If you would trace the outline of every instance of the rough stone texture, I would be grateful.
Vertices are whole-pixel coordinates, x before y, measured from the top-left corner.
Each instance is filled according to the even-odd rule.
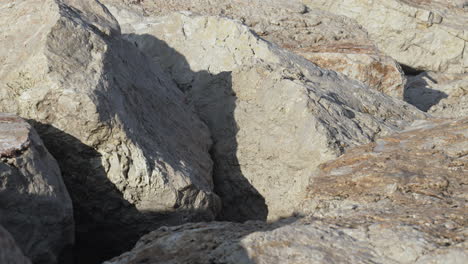
[[[44,146],[42,141],[32,127],[19,117],[9,114],[0,114],[0,224],[6,228],[13,236],[24,254],[37,264],[46,264],[57,263],[61,253],[74,242],[74,227],[72,203],[65,187],[59,167],[57,163]],[[0,251],[4,249],[0,246]]]
[[[20,248],[17,246],[15,241],[7,231],[1,226],[0,227],[0,263],[11,264],[31,264],[30,260],[26,257],[22,253]]]
[[[323,164],[320,171],[312,176],[307,198],[297,211],[317,217],[331,219],[339,225],[350,226],[377,223],[387,226],[407,226],[422,232],[423,240],[414,244],[409,240],[386,249],[386,253],[402,259],[397,259],[401,263],[413,263],[417,260],[426,263],[461,263],[466,260],[468,249],[466,242],[468,221],[466,217],[468,212],[467,204],[468,200],[468,118],[455,121],[437,120],[417,122],[406,132],[379,139],[376,142],[351,149],[336,160]],[[391,246],[393,235],[387,232],[379,234]],[[437,252],[450,255],[450,258],[436,257]],[[461,253],[464,258],[455,257]],[[421,254],[428,255],[420,259]],[[461,260],[456,262],[453,258]],[[408,253],[402,254],[402,250]]]
[[[165,74],[160,67],[149,60],[134,46],[121,38],[119,25],[104,6],[97,1],[73,0],[42,1],[23,0],[0,2],[0,107],[0,111],[12,112],[33,120],[49,151],[57,158],[73,201],[76,212],[78,243],[104,255],[108,249],[112,255],[124,248],[129,247],[140,235],[156,228],[162,224],[180,224],[187,221],[212,220],[219,209],[219,199],[212,191],[212,162],[208,152],[211,145],[209,132],[206,126],[185,102],[185,96]]]
[[[247,27],[226,18],[199,16],[188,14],[176,13],[165,17],[146,18],[141,17],[133,23],[126,38],[154,60],[162,65],[187,95],[211,130],[214,142],[212,156],[215,162],[214,176],[216,193],[223,198],[223,212],[221,218],[242,221],[248,219],[265,219],[267,212],[270,219],[291,214],[292,204],[297,203],[302,195],[311,171],[321,163],[339,155],[348,147],[372,141],[377,136],[396,131],[407,122],[419,118],[426,118],[423,113],[408,105],[334,72],[322,69],[299,56],[270,44],[251,32]]]
[[[463,264],[468,256],[465,248],[461,246],[445,247],[438,245],[415,227],[402,225],[390,226],[378,223],[374,224],[349,227],[345,227],[321,220],[312,219],[308,220],[304,219],[291,223],[292,218],[270,225],[258,222],[247,222],[243,224],[220,222],[189,224],[177,227],[162,228],[142,237],[133,250],[111,260],[104,262],[104,264],[134,264],[141,263],[156,264],[160,263],[177,264],[191,263],[206,264],[218,263],[229,264],[259,264],[282,263],[288,264],[307,263],[313,264],[328,263],[380,263],[384,264],[407,263],[427,263],[440,264],[444,263]]]
[[[103,0],[103,3],[108,4],[111,12],[115,15],[125,30],[127,24],[134,19],[135,15],[129,9],[149,16],[164,15],[172,11],[191,11],[197,14],[223,16],[240,20],[263,38],[303,56],[323,68],[329,69],[343,73],[349,77],[365,83],[373,88],[395,97],[402,99],[405,81],[401,68],[393,59],[381,53],[369,39],[365,30],[352,19],[318,10],[309,10],[297,0],[239,0],[235,1],[215,0],[163,0],[141,1]]]
[[[445,263],[460,264],[466,263],[468,256],[467,232],[468,168],[468,118],[455,121],[437,120],[416,122],[404,132],[380,139],[373,143],[350,149],[342,156],[321,166],[321,170],[312,177],[308,197],[298,211],[308,217],[286,219],[270,224],[251,221],[241,224],[215,222],[183,225],[178,227],[161,228],[142,237],[133,250],[104,263],[106,264],[169,263],[174,264],[181,263],[244,263],[248,264],[287,263],[360,263],[441,264]]]
[[[407,87],[405,91],[405,100],[422,110],[430,112],[434,116],[454,118],[468,116],[468,74],[460,75],[453,75],[430,72],[426,72],[415,76],[408,76],[408,80]]]
[[[353,18],[367,29],[372,40],[376,42],[378,48],[402,64],[408,66],[406,70],[434,71],[455,74],[468,73],[468,48],[466,48],[468,39],[468,31],[466,26],[468,22],[468,14],[465,9],[456,8],[464,5],[467,1],[419,0],[341,0],[336,1],[322,0],[301,0],[311,9],[319,9],[328,11]]]

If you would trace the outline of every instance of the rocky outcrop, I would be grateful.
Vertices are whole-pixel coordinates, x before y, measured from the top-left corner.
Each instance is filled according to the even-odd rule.
[[[459,8],[464,5],[464,1],[420,0],[341,0],[337,1],[319,0],[301,0],[311,9],[319,9],[356,19],[358,23],[364,26],[370,34],[370,38],[377,43],[378,48],[405,66],[407,71],[430,71],[459,74],[468,72],[468,48],[467,50],[468,32],[465,27],[468,22],[468,16],[464,10]]]
[[[0,225],[0,248],[2,249],[0,252],[0,263],[17,264],[31,264],[30,260],[26,257],[22,253],[20,248],[16,245],[15,241],[7,231]]]
[[[225,263],[361,263],[439,263],[465,264],[468,255],[466,238],[467,224],[466,216],[468,168],[468,118],[456,121],[438,120],[417,122],[405,132],[379,139],[374,143],[350,149],[342,156],[321,166],[321,170],[313,176],[309,188],[309,195],[297,212],[308,217],[285,219],[272,224],[250,221],[243,224],[213,222],[161,228],[142,237],[133,250],[111,260],[104,264],[136,264],[143,260],[149,263]]]
[[[425,72],[415,76],[408,76],[408,80],[407,87],[405,91],[405,101],[409,102],[424,111],[427,111],[435,116],[453,118],[468,116],[468,74],[460,75],[454,75],[431,72]]]
[[[33,262],[39,264],[45,264],[58,263],[59,254],[74,244],[74,227],[72,203],[65,187],[59,167],[55,159],[50,155],[37,134],[28,123],[16,116],[9,114],[0,114],[0,222],[12,235],[26,256],[30,257]],[[14,263],[7,261],[2,263]],[[2,251],[6,248],[0,247]]]
[[[136,17],[131,11],[151,16],[164,15],[172,11],[190,11],[198,14],[220,16],[240,20],[263,38],[303,56],[321,67],[343,73],[349,77],[360,81],[382,92],[401,99],[403,95],[405,80],[400,67],[393,59],[381,53],[369,39],[365,30],[352,19],[318,10],[308,9],[298,1],[282,0],[239,0],[234,2],[222,0],[164,0],[140,1],[104,0],[125,30],[127,25]]]
[[[222,219],[240,220],[265,218],[267,214],[270,219],[291,214],[293,204],[297,203],[302,196],[311,171],[321,163],[339,155],[348,147],[372,141],[376,136],[398,131],[406,122],[426,116],[409,105],[393,99],[334,72],[321,69],[301,57],[272,45],[253,34],[247,27],[226,18],[199,16],[179,13],[164,17],[148,18],[141,17],[132,24],[131,33],[125,36],[153,60],[162,65],[187,95],[211,130],[214,143],[212,154],[215,164],[215,191],[222,197],[223,203]]]
[[[2,2],[0,8],[0,111],[12,112],[32,120],[50,152],[57,158],[74,204],[77,227],[78,243],[98,251],[100,255],[110,254],[114,254],[123,248],[128,248],[142,233],[153,230],[162,224],[180,224],[187,221],[212,220],[219,209],[219,199],[212,191],[212,162],[208,152],[211,145],[209,131],[185,102],[185,96],[165,74],[158,65],[153,63],[131,44],[121,38],[119,25],[105,7],[97,1],[73,0],[24,1]]]

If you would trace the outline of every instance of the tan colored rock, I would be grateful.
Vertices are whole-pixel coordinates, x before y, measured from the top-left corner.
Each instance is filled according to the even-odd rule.
[[[352,79],[358,80],[380,91],[395,97],[402,99],[405,80],[400,67],[393,59],[381,53],[369,39],[365,30],[352,19],[318,10],[309,10],[298,1],[282,0],[238,0],[234,2],[222,0],[162,0],[142,1],[138,3],[119,0],[104,0],[103,3],[108,4],[111,11],[119,21],[125,32],[128,23],[136,16],[128,9],[150,16],[161,16],[173,11],[190,11],[198,14],[220,16],[240,20],[263,38],[269,41],[303,56],[321,67],[343,73]]]
[[[22,253],[20,248],[16,244],[16,243],[9,233],[0,225],[0,263],[17,264],[31,264],[30,260],[26,257]]]
[[[405,91],[405,101],[409,102],[424,111],[427,111],[435,116],[453,118],[468,116],[468,74],[460,75],[453,75],[431,72],[427,72],[414,76],[408,76],[408,80],[407,87]]]
[[[43,264],[58,263],[59,256],[74,244],[74,224],[72,203],[63,181],[59,167],[56,161],[49,153],[34,129],[22,119],[14,115],[0,113],[0,224],[8,229],[25,255],[29,257],[34,263]]]
[[[97,1],[73,0],[44,1],[22,0],[0,2],[0,111],[12,112],[33,120],[48,149],[58,160],[75,207],[80,248],[86,246],[102,255],[110,255],[130,246],[141,234],[154,229],[163,224],[178,224],[191,221],[214,219],[219,207],[219,199],[212,191],[212,162],[208,152],[211,146],[209,131],[185,102],[185,96],[165,74],[158,65],[153,63],[131,44],[121,38],[119,25],[104,6]]]
[[[131,24],[133,32],[125,37],[155,61],[161,64],[188,96],[211,131],[214,143],[212,154],[215,164],[215,190],[223,199],[222,219],[238,220],[274,218],[291,215],[293,204],[298,203],[302,197],[311,172],[321,163],[339,155],[348,147],[370,142],[377,136],[397,131],[406,123],[418,118],[426,118],[423,114],[411,106],[389,97],[334,72],[322,69],[299,56],[264,41],[244,26],[230,19],[177,13],[165,17],[141,18]]]
[[[381,249],[383,254],[391,255],[401,263],[414,263],[419,260],[423,263],[463,263],[467,253],[466,239],[468,222],[466,218],[468,211],[467,205],[468,161],[468,118],[455,121],[438,120],[417,122],[405,132],[380,139],[373,143],[350,149],[342,156],[335,160],[323,164],[319,173],[312,175],[307,198],[299,208],[299,212],[333,221],[339,225],[350,227],[370,223],[379,223],[386,226],[411,226],[420,231],[427,241],[431,241],[430,254],[426,254],[428,242],[423,242],[422,248],[411,250],[413,255],[402,258],[403,251],[409,251],[408,247],[418,246],[405,241],[402,247],[395,245],[391,246],[391,233],[386,234],[379,231],[382,241],[388,240],[389,248]],[[435,257],[438,253],[442,255],[449,254],[451,258]],[[424,258],[418,259],[424,254]]]
[[[167,263],[177,264],[182,263],[244,263],[248,264],[287,263],[373,263],[464,264],[468,257],[467,226],[468,134],[468,118],[455,121],[437,120],[416,122],[404,132],[380,139],[373,143],[350,149],[342,156],[321,166],[321,170],[312,178],[309,190],[309,197],[300,208],[308,217],[286,219],[270,224],[251,221],[241,224],[212,222],[161,228],[142,237],[133,250],[104,263],[107,264],[137,264],[144,260],[150,264]]]
[[[317,9],[329,11],[336,14],[347,16],[354,19],[368,31],[370,39],[376,42],[378,48],[402,64],[407,66],[407,70],[431,71],[455,74],[468,73],[468,48],[467,50],[468,33],[466,25],[468,24],[468,15],[464,10],[455,7],[465,5],[461,2],[436,0],[340,0],[336,1],[322,0],[301,0],[311,9]]]
[[[282,263],[289,264],[306,263],[310,264],[333,263],[380,263],[384,264],[437,263],[463,264],[468,254],[464,248],[459,246],[445,247],[437,244],[429,237],[415,227],[401,224],[393,226],[378,223],[348,227],[327,222],[323,220],[311,219],[288,219],[269,225],[264,223],[250,221],[243,224],[238,224],[226,222],[218,222],[191,224],[176,227],[162,228],[143,236],[132,250],[108,261],[103,264],[137,264],[143,261],[150,264],[168,263],[175,264],[194,263],[205,264],[216,263],[235,264],[239,263],[248,264],[259,264]]]

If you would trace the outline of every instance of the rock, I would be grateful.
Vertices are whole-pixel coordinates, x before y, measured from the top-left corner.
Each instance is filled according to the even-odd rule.
[[[146,235],[140,240],[132,250],[108,261],[103,264],[135,264],[143,262],[152,264],[165,263],[177,264],[190,263],[208,264],[215,263],[235,264],[300,263],[380,263],[384,264],[405,263],[413,263],[414,258],[422,257],[417,263],[453,263],[462,264],[468,255],[462,248],[452,247],[448,250],[443,249],[414,227],[401,225],[393,227],[382,224],[376,224],[365,226],[344,227],[321,220],[299,220],[293,223],[289,219],[269,225],[259,222],[247,222],[243,224],[220,222],[189,224],[177,227],[162,228]]]
[[[468,118],[456,120],[442,120],[418,121],[404,132],[380,139],[373,143],[349,149],[343,156],[322,165],[320,171],[313,175],[309,189],[309,195],[297,212],[307,217],[285,219],[272,224],[250,221],[242,224],[225,222],[218,222],[191,224],[175,227],[164,227],[143,236],[132,250],[103,264],[171,263],[175,264],[182,263],[254,263],[258,264],[275,263],[395,263],[407,264],[414,263],[465,263],[468,256],[466,208],[467,201],[468,159]]]
[[[407,71],[431,71],[455,74],[468,73],[468,51],[467,47],[468,33],[466,26],[468,22],[468,16],[465,10],[456,7],[464,5],[463,1],[456,3],[456,1],[434,0],[376,0],[372,1],[364,0],[341,0],[337,1],[321,0],[301,0],[311,9],[325,10],[340,15],[344,15],[357,20],[369,33],[369,38],[376,42],[378,48],[402,64]]]
[[[435,116],[453,118],[463,117],[468,116],[468,74],[460,75],[454,75],[431,72],[425,72],[415,76],[408,76],[408,83],[405,92],[405,101],[409,102],[424,111],[427,111]]]
[[[147,58],[132,44],[122,39],[119,25],[105,7],[97,1],[73,0],[42,1],[22,0],[0,4],[0,107],[0,111],[11,112],[32,120],[50,152],[57,158],[74,204],[79,248],[87,247],[97,251],[89,255],[114,255],[131,246],[141,235],[162,225],[179,224],[189,221],[212,220],[219,210],[219,199],[212,191],[212,161],[208,152],[212,144],[208,129],[187,104],[184,95],[161,69]],[[83,259],[80,263],[92,263]]]
[[[235,2],[220,0],[164,0],[142,1],[133,4],[120,0],[104,0],[125,30],[132,20],[135,21],[135,14],[128,10],[133,10],[150,16],[165,15],[172,11],[191,11],[195,13],[206,15],[222,16],[240,20],[263,38],[303,56],[321,67],[343,73],[349,77],[360,81],[380,91],[395,97],[402,99],[405,82],[405,78],[399,65],[391,58],[381,53],[369,39],[365,30],[352,19],[318,10],[309,10],[298,1],[272,0],[239,0]]]
[[[22,119],[13,115],[0,113],[0,224],[9,230],[22,250],[34,263],[43,264],[58,263],[59,255],[74,244],[74,227],[72,203],[63,181],[59,167],[56,161],[49,153],[34,129]],[[0,240],[5,234],[6,243],[12,240],[0,229]],[[0,263],[14,263],[9,261],[0,261]],[[0,247],[2,252],[6,247]]]
[[[388,232],[376,231],[375,235],[384,243],[388,244],[388,248],[377,249],[382,254],[390,255],[400,263],[442,263],[464,263],[468,250],[465,242],[468,222],[466,218],[468,194],[468,117],[454,121],[440,120],[417,122],[405,132],[379,139],[376,142],[350,149],[343,156],[322,165],[320,171],[312,176],[307,198],[298,209],[299,213],[327,219],[341,226],[352,226],[379,223],[386,226],[407,226],[420,231],[423,241],[414,244],[403,235],[401,244],[391,241],[395,235]],[[444,254],[451,257],[444,258]]]
[[[215,192],[222,197],[223,209],[220,219],[240,221],[288,216],[292,213],[293,205],[300,202],[311,172],[321,163],[342,154],[345,148],[373,141],[375,137],[396,131],[412,120],[426,117],[423,113],[410,106],[336,73],[319,68],[301,57],[262,40],[245,26],[225,18],[176,13],[165,17],[143,17],[132,23],[133,29],[126,37],[156,62],[160,63],[188,96],[190,103],[194,104],[201,117],[210,128],[214,143],[211,153],[215,163],[214,170]]]
[[[30,260],[26,257],[22,253],[20,248],[16,244],[16,243],[9,233],[0,225],[0,248],[2,249],[0,252],[0,263],[17,264],[31,264]]]

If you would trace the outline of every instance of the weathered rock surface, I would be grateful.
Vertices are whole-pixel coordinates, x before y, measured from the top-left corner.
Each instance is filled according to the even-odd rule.
[[[465,5],[466,1],[421,0],[340,0],[336,1],[322,0],[301,0],[311,9],[319,9],[356,19],[358,23],[364,26],[370,34],[370,38],[377,43],[378,48],[402,64],[408,66],[407,70],[431,71],[455,74],[468,73],[468,48],[466,48],[468,39],[468,31],[466,26],[468,22],[468,13],[459,7]]]
[[[339,155],[348,147],[372,141],[376,136],[398,131],[405,123],[418,118],[425,118],[424,114],[411,106],[380,93],[334,72],[321,69],[301,57],[270,44],[252,33],[247,27],[226,18],[199,16],[178,13],[163,17],[147,18],[141,17],[132,24],[131,33],[125,36],[156,62],[160,63],[187,94],[202,118],[210,128],[214,142],[212,153],[215,164],[215,190],[223,199],[222,219],[240,220],[255,219],[273,218],[291,215],[292,204],[297,203],[302,196],[311,171],[321,163]]]
[[[248,26],[263,38],[303,56],[321,67],[343,73],[349,77],[365,83],[373,88],[395,97],[402,99],[405,80],[400,67],[393,59],[381,53],[369,39],[365,30],[352,19],[318,10],[309,10],[298,1],[282,0],[238,0],[234,2],[222,0],[163,0],[141,1],[104,0],[125,30],[127,24],[135,19],[135,14],[128,10],[151,16],[164,15],[172,11],[191,11],[195,13],[206,15],[223,16],[239,20]]]
[[[23,255],[20,248],[16,244],[15,240],[11,236],[1,225],[0,227],[0,263],[15,264],[29,264],[31,263],[29,259]]]
[[[74,227],[72,203],[65,187],[59,167],[56,161],[49,153],[33,128],[19,117],[9,114],[0,114],[0,224],[8,229],[26,256],[30,257],[34,263],[43,264],[57,263],[60,254],[74,243]],[[0,251],[8,250],[0,246]],[[4,232],[0,231],[0,239]],[[11,262],[1,262],[0,263],[13,263]]]
[[[456,121],[436,120],[417,123],[406,132],[379,139],[374,143],[351,149],[340,158],[322,165],[320,171],[311,177],[308,197],[299,208],[299,212],[335,221],[339,225],[350,226],[377,223],[387,226],[407,226],[422,232],[423,242],[402,241],[399,245],[405,246],[391,248],[387,253],[399,257],[402,250],[409,251],[413,254],[397,261],[401,263],[413,263],[419,259],[422,263],[462,263],[468,252],[466,240],[468,222],[466,217],[468,212],[467,204],[468,200],[468,118]],[[433,256],[437,252],[447,252],[452,257],[445,259]],[[391,239],[394,235],[381,233],[382,240]],[[454,260],[457,254],[462,254],[459,262]],[[426,255],[428,251],[432,252],[420,260],[421,254]]]
[[[143,237],[132,250],[103,264],[135,264],[144,262],[149,264],[168,263],[173,264],[196,263],[203,264],[220,263],[231,264],[310,263],[392,263],[444,263],[463,264],[468,255],[464,247],[456,246],[445,249],[430,240],[424,233],[413,227],[404,225],[390,226],[383,224],[379,224],[345,227],[316,219],[308,220],[303,219],[291,224],[285,221],[269,225],[259,222],[247,222],[243,224],[220,222],[189,224],[177,227],[161,228]]]
[[[161,228],[142,237],[133,250],[111,260],[104,264],[135,264],[145,260],[148,264],[167,263],[253,263],[257,264],[278,263],[450,263],[463,264],[468,257],[467,230],[468,137],[468,118],[456,121],[436,120],[417,122],[405,132],[380,139],[373,143],[350,149],[342,156],[321,166],[321,170],[312,179],[309,190],[309,197],[299,210],[309,216],[299,219],[288,219],[269,224],[251,221],[243,224],[213,222],[209,223],[189,224],[177,227]]]
[[[468,116],[468,74],[460,75],[453,75],[430,72],[426,72],[415,76],[408,76],[408,80],[407,87],[405,91],[405,101],[409,102],[424,111],[427,111],[435,116],[454,118]]]
[[[208,152],[211,142],[208,129],[198,118],[191,107],[184,103],[185,97],[159,66],[153,63],[131,44],[121,38],[119,25],[105,7],[97,1],[73,0],[21,1],[2,1],[0,7],[0,111],[12,112],[33,120],[49,151],[57,158],[74,204],[77,226],[78,242],[98,251],[101,255],[130,246],[140,235],[156,228],[162,224],[179,224],[189,221],[213,219],[219,208],[219,199],[212,191],[212,162]],[[109,246],[109,241],[116,242]]]

